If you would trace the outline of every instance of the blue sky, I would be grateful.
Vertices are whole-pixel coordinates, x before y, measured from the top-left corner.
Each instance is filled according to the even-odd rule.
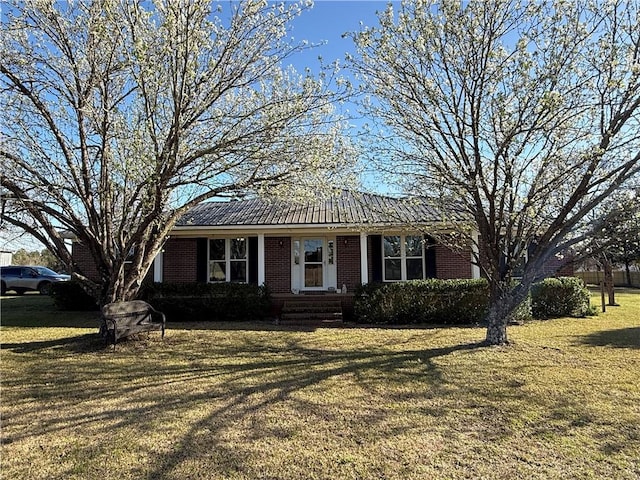
[[[378,17],[376,12],[386,10],[389,0],[315,0],[312,8],[304,12],[293,21],[291,34],[296,41],[306,40],[313,44],[322,44],[292,58],[292,65],[300,72],[306,67],[310,68],[312,72],[317,72],[319,65],[318,55],[322,57],[323,62],[326,66],[337,60],[342,67],[346,66],[344,61],[345,53],[355,51],[353,40],[349,37],[343,38],[343,33],[360,31],[363,26],[373,27],[378,26]],[[367,119],[359,118],[360,114],[355,104],[348,103],[337,107],[341,112],[349,116],[353,134],[357,134]],[[389,186],[363,172],[362,182],[365,189],[373,188],[380,193],[389,193]],[[352,74],[347,70],[342,70],[339,75],[350,78]]]
[[[306,53],[304,58],[308,60],[308,67],[312,68],[318,64],[317,57],[321,55],[326,64],[338,59],[343,60],[346,52],[353,51],[353,41],[349,38],[342,38],[343,33],[361,30],[360,22],[367,26],[377,26],[377,18],[376,11],[384,10],[388,2],[383,0],[315,0],[313,8],[304,12],[294,21],[292,34],[296,40],[307,40],[311,43],[327,42],[325,44]]]

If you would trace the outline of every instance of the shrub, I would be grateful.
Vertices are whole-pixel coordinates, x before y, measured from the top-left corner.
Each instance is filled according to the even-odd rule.
[[[453,324],[472,324],[481,322],[486,314],[488,306],[488,286],[486,280],[448,280],[430,279],[386,284],[369,284],[358,288],[355,295],[354,310],[357,321],[369,323],[403,324],[422,323]]]
[[[573,277],[559,277],[557,278],[548,278],[540,282],[533,285],[531,289],[531,308],[533,316],[540,319],[561,317],[565,316],[584,317],[593,311],[590,307],[590,294],[584,283],[581,279]]]
[[[71,280],[71,281],[52,283],[50,293],[53,298],[55,306],[60,310],[67,311],[84,311],[97,310],[98,307],[94,299],[88,294],[85,291],[78,282]]]
[[[385,284],[370,284],[359,287],[356,291],[354,310],[356,321],[366,323],[399,324],[432,323],[437,324],[475,324],[483,322],[487,313],[489,300],[489,289],[486,280],[432,280],[414,281]],[[548,278],[532,286],[530,294],[511,315],[510,322],[522,322],[535,318],[539,319],[569,316],[579,317],[594,314],[589,302],[590,295],[582,280],[572,277]]]
[[[515,310],[511,315],[509,319],[509,323],[523,323],[532,320],[533,317],[531,309],[531,296],[527,295],[525,299]]]
[[[166,315],[168,320],[175,321],[207,320],[224,321],[261,319],[269,315],[271,305],[270,294],[267,286],[258,286],[247,284],[225,283],[152,283],[144,286],[140,293],[139,297],[148,302]]]

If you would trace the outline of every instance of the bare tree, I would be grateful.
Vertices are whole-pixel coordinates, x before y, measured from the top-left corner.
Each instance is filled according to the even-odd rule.
[[[350,146],[341,133],[342,122],[332,106],[349,95],[350,84],[340,81],[334,68],[325,67],[320,75],[300,74],[287,65],[293,55],[310,46],[293,42],[287,35],[291,20],[311,4],[275,4],[253,0],[223,4],[203,0],[139,2],[77,0],[72,2],[19,1],[4,5],[0,65],[3,111],[1,154],[2,166],[1,188],[10,196],[3,204],[2,220],[29,232],[62,260],[101,303],[134,298],[142,280],[176,220],[192,206],[207,199],[245,195],[252,192],[273,195],[288,193],[296,186],[299,190],[322,188],[343,172]],[[75,265],[61,232],[68,231],[89,250],[101,277],[96,283]]]
[[[633,188],[627,188],[617,191],[592,214],[593,235],[577,246],[575,258],[576,262],[595,260],[603,270],[604,278],[604,287],[607,292],[609,305],[616,305],[615,296],[613,269],[617,266],[624,266],[627,285],[631,285],[631,265],[640,261],[640,186]]]
[[[364,106],[377,120],[375,157],[385,160],[379,167],[385,174],[394,176],[407,192],[425,196],[443,212],[444,219],[477,248],[476,260],[490,282],[491,296],[486,342],[490,344],[507,344],[507,319],[527,294],[531,284],[545,275],[545,264],[591,235],[586,215],[628,180],[638,175],[640,164],[640,30],[638,2],[519,2],[509,0],[458,2],[405,1],[379,13],[379,25],[353,34],[358,54],[349,59],[364,88],[373,98]],[[512,282],[512,270],[526,258],[522,280]]]

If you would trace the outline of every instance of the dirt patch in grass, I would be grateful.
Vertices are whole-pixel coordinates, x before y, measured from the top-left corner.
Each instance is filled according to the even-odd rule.
[[[119,345],[115,350],[102,346],[91,311],[65,325],[41,302],[39,309],[7,311],[2,298],[2,473],[5,478],[54,479],[212,479],[289,479],[602,478],[637,479],[640,475],[640,352],[636,337],[639,326],[640,292],[618,294],[619,306],[593,318],[551,320],[510,327],[511,346],[496,348],[478,346],[485,332],[475,328],[389,329],[371,328],[284,330],[265,324],[171,326],[163,342],[156,331]]]

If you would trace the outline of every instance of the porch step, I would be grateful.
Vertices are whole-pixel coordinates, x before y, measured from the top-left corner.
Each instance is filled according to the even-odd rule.
[[[329,324],[342,323],[343,319],[342,310],[342,306],[340,301],[333,301],[312,299],[312,301],[308,300],[304,301],[285,301],[283,305],[280,320],[280,324],[289,324],[293,325],[298,324]]]

